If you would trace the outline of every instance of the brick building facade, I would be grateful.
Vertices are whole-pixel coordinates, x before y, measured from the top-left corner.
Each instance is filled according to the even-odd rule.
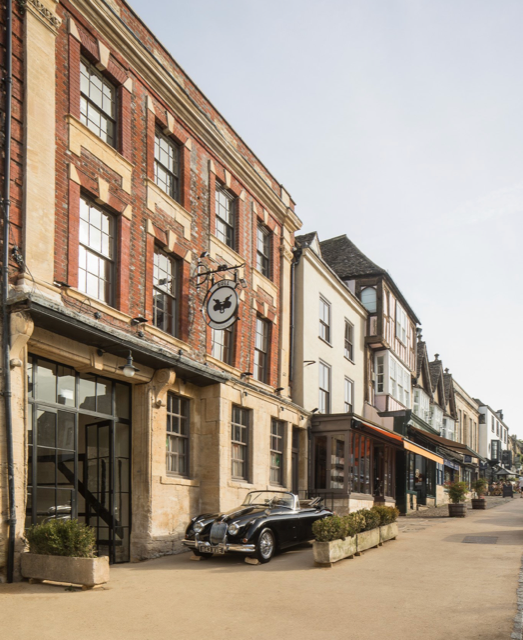
[[[23,527],[57,513],[71,515],[96,526],[100,550],[116,562],[176,552],[189,518],[198,512],[231,509],[250,488],[306,488],[306,413],[290,400],[288,375],[290,276],[294,235],[301,225],[288,194],[126,4],[119,0],[27,0],[14,10],[14,81],[11,201],[12,205],[10,285],[13,430],[17,513],[17,553],[22,547]],[[217,272],[213,279],[237,279],[240,299],[238,318],[231,331],[211,331],[201,310],[210,281],[197,274],[223,266],[237,269]],[[7,513],[7,475],[2,451],[0,510]],[[0,525],[0,566],[5,563],[7,527]],[[122,371],[130,353],[137,371],[129,378]],[[4,420],[0,432],[4,448]]]

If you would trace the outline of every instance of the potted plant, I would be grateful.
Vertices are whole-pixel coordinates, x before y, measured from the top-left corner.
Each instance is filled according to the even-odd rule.
[[[364,525],[364,519],[353,513],[343,517],[334,515],[314,522],[312,529],[313,533],[315,539],[313,543],[313,552],[315,563],[321,566],[330,566],[335,562],[348,557],[352,557],[357,553],[356,540],[356,533],[362,529]]]
[[[463,481],[456,481],[447,484],[445,489],[449,496],[451,502],[448,505],[450,517],[466,517],[466,507],[464,502],[469,491],[467,483]]]
[[[22,576],[37,582],[45,580],[82,585],[85,590],[109,581],[109,562],[108,557],[95,557],[96,543],[95,533],[93,529],[75,520],[54,519],[31,527],[26,531],[26,538],[30,550],[21,554],[21,568]]]
[[[371,548],[378,547],[380,543],[380,532],[379,528],[380,524],[380,515],[375,510],[369,509],[363,509],[355,513],[362,515],[363,516],[365,523],[363,530],[357,534],[357,555],[360,555],[361,552]]]
[[[399,515],[399,510],[394,507],[380,506],[376,505],[371,510],[377,513],[380,519],[379,525],[380,537],[380,546],[384,542],[393,539],[395,539],[398,534],[398,526],[396,522]]]
[[[473,489],[477,495],[477,498],[472,498],[472,509],[486,509],[486,501],[484,496],[487,491],[488,485],[488,481],[484,478],[480,478],[472,484]]]

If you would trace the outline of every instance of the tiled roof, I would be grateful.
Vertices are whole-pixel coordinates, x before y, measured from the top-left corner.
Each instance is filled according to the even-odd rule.
[[[337,274],[343,281],[350,280],[360,277],[369,276],[382,276],[386,277],[389,284],[398,298],[414,320],[419,323],[418,318],[386,270],[380,267],[372,261],[352,243],[345,234],[337,237],[320,242],[321,251],[324,260]]]
[[[436,390],[440,377],[442,373],[442,363],[439,359],[428,363],[429,367],[431,379],[432,389],[434,391]]]
[[[352,279],[357,276],[378,275],[386,275],[386,271],[377,265],[368,258],[351,242],[345,234],[337,237],[326,240],[320,243],[324,259],[338,274],[343,280]]]
[[[448,373],[443,373],[444,386],[446,399],[448,403],[450,401],[451,393],[453,389],[452,378],[452,374]]]
[[[295,239],[296,243],[302,247],[308,246],[311,243],[315,236],[317,232],[313,232],[315,231],[309,233],[301,235],[295,236]]]

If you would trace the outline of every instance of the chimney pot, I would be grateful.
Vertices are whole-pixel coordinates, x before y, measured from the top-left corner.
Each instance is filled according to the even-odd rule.
[[[435,357],[436,362],[439,358],[439,353],[436,353],[435,356]]]

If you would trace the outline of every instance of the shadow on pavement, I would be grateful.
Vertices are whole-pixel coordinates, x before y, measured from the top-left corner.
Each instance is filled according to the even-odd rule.
[[[523,528],[517,532],[509,531],[497,530],[492,531],[474,531],[469,533],[465,532],[463,533],[450,535],[442,540],[443,542],[460,543],[467,537],[474,537],[497,538],[495,545],[500,546],[519,546],[523,545]],[[473,543],[479,546],[483,546],[490,543]],[[471,543],[463,543],[467,545]]]

